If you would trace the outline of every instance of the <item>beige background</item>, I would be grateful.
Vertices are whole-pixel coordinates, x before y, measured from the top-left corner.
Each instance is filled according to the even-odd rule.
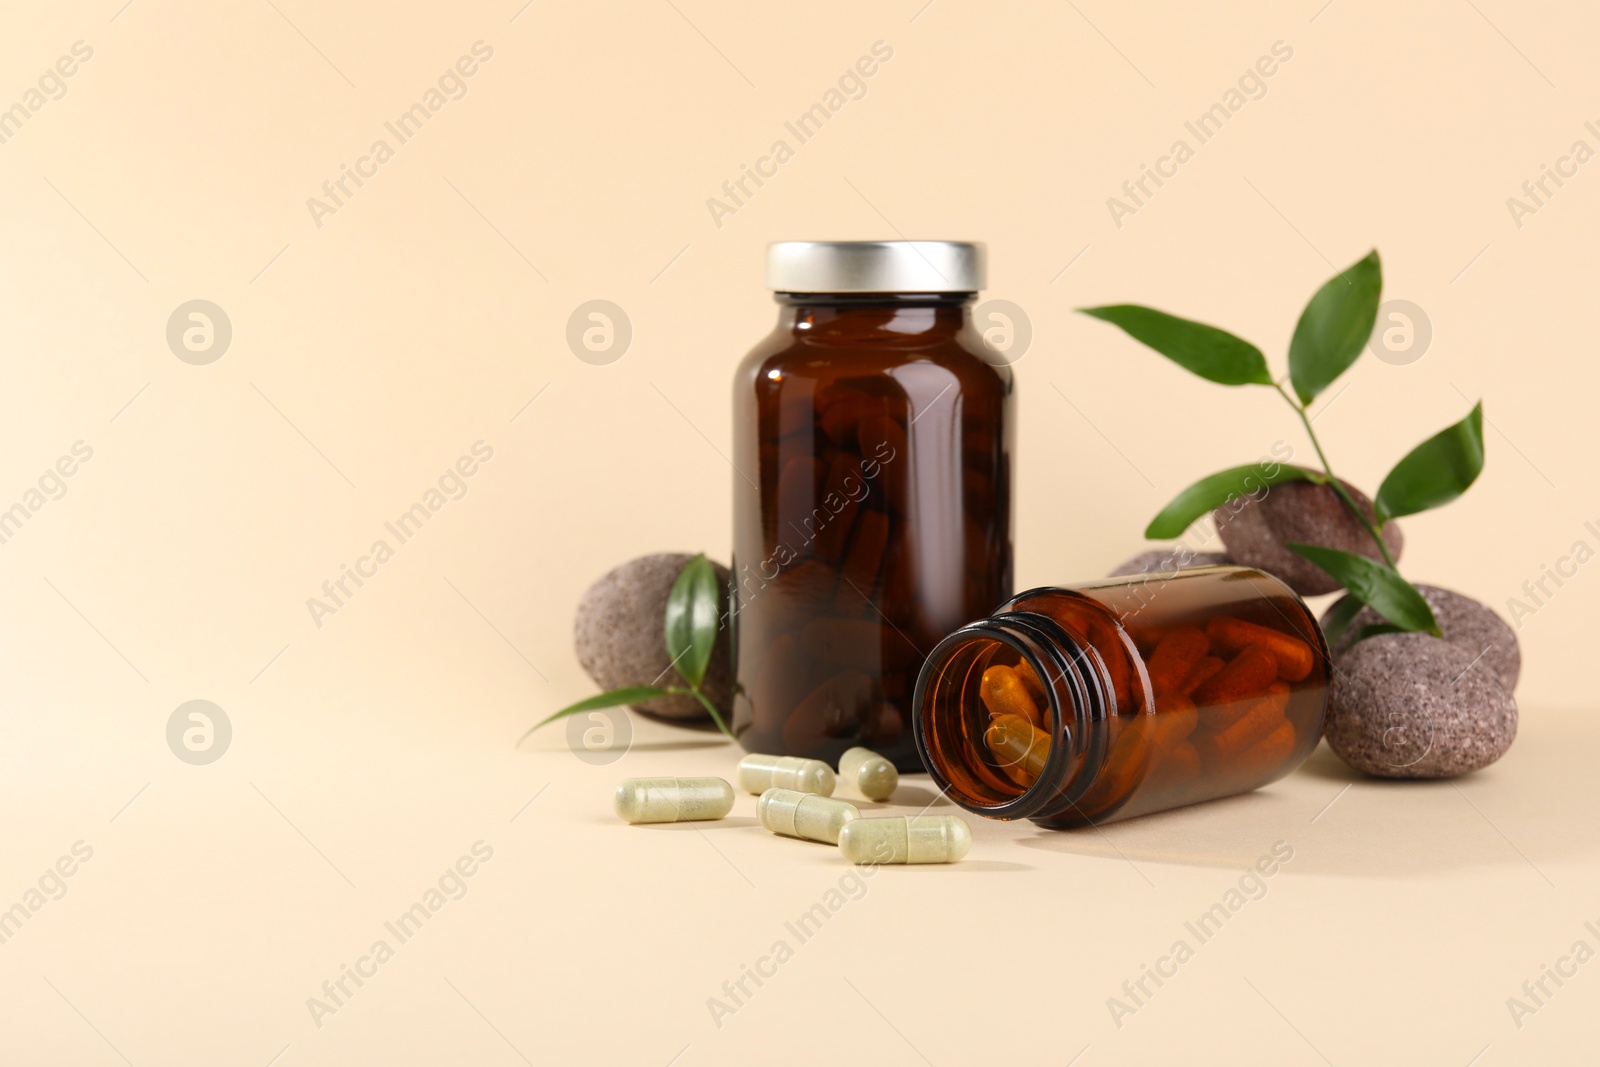
[[[657,549],[728,551],[729,372],[775,317],[761,280],[764,244],[782,238],[957,237],[989,243],[991,292],[1026,309],[1035,339],[1020,363],[1018,579],[1022,586],[1098,575],[1138,548],[1147,518],[1194,477],[1303,440],[1276,397],[1195,381],[1072,307],[1131,300],[1205,318],[1257,341],[1278,367],[1301,305],[1329,274],[1378,246],[1390,296],[1424,309],[1433,345],[1406,366],[1367,357],[1324,399],[1317,423],[1342,474],[1370,491],[1404,450],[1486,399],[1489,460],[1482,482],[1450,509],[1407,520],[1406,573],[1505,606],[1581,540],[1600,549],[1590,410],[1598,378],[1590,346],[1600,174],[1587,164],[1518,228],[1505,203],[1600,121],[1594,16],[1557,3],[1058,4],[668,2],[406,5],[110,0],[9,7],[0,36],[0,108],[20,100],[77,40],[94,54],[0,149],[0,325],[7,375],[0,401],[0,509],[19,501],[78,440],[94,453],[0,550],[0,781],[6,825],[0,908],[17,901],[80,839],[94,854],[0,951],[6,1063],[744,1063],[852,1056],[959,1064],[984,1053],[1072,1062],[1514,1062],[1571,1055],[1600,990],[1589,966],[1518,1029],[1505,1001],[1582,938],[1597,946],[1593,666],[1600,569],[1586,565],[1523,623],[1522,737],[1503,764],[1455,785],[1357,783],[1329,756],[1260,795],[1083,834],[986,824],[961,868],[883,871],[720,1029],[705,1004],[847,872],[827,850],[775,841],[753,826],[750,798],[716,828],[626,829],[608,816],[609,788],[625,774],[730,773],[733,754],[712,737],[636,721],[636,747],[609,767],[580,762],[555,730],[514,752],[522,728],[590,690],[569,652],[572,608],[585,586],[615,562]],[[1280,839],[1296,856],[1140,1013],[1116,1028],[1105,1004]],[[320,1029],[305,1005],[479,839],[496,851],[454,901]],[[719,228],[705,205],[880,40],[894,52],[854,99]],[[1147,204],[1115,226],[1106,204],[1280,40],[1294,56]],[[306,605],[480,440],[494,458],[320,628]],[[171,711],[191,698],[216,701],[233,723],[232,748],[213,766],[184,765],[164,742]],[[563,339],[569,314],[591,298],[624,307],[634,340],[613,365],[580,362]],[[167,348],[167,318],[192,298],[224,308],[234,339],[220,360],[194,367]],[[480,40],[494,54],[407,144],[384,130]],[[396,152],[319,228],[305,203],[383,136]]]

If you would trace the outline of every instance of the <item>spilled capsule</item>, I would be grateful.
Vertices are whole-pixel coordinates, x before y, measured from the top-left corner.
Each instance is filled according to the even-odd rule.
[[[732,809],[735,795],[732,786],[723,779],[712,777],[692,778],[655,777],[627,779],[618,785],[614,798],[614,809],[617,815],[628,823],[653,823],[712,820],[724,818]]]
[[[845,801],[783,788],[771,788],[762,793],[757,804],[757,816],[762,826],[778,834],[833,844],[838,843],[841,827],[860,817],[859,809]]]
[[[751,753],[742,759],[738,767],[738,781],[741,788],[752,794],[758,795],[771,788],[783,788],[828,797],[833,793],[836,782],[834,771],[825,763],[814,759]]]
[[[860,746],[845,750],[839,760],[839,778],[852,785],[867,799],[879,801],[888,799],[894,792],[898,783],[898,772],[891,761],[871,750]]]
[[[841,853],[849,862],[859,865],[945,863],[958,861],[968,853],[972,842],[971,831],[963,820],[953,815],[923,815],[913,816],[857,819],[844,824],[837,840]]]

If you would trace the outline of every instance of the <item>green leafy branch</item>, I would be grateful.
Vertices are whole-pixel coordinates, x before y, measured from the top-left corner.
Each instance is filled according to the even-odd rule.
[[[1258,385],[1273,389],[1297,414],[1322,466],[1320,471],[1283,463],[1270,471],[1259,464],[1231,468],[1209,476],[1186,488],[1153,519],[1144,533],[1150,539],[1174,539],[1207,512],[1267,486],[1298,480],[1330,486],[1376,545],[1381,560],[1324,546],[1292,543],[1287,546],[1335,578],[1349,593],[1330,612],[1329,640],[1336,642],[1364,604],[1388,621],[1363,628],[1356,639],[1382,632],[1440,632],[1430,607],[1417,588],[1401,576],[1381,532],[1387,521],[1440,506],[1457,498],[1476,480],[1484,465],[1481,400],[1464,419],[1416,446],[1383,478],[1370,519],[1334,473],[1308,413],[1313,400],[1351,366],[1366,346],[1376,322],[1382,287],[1380,258],[1375,250],[1324,284],[1304,309],[1291,340],[1288,357],[1291,392],[1272,376],[1260,348],[1223,330],[1139,305],[1112,305],[1078,310],[1112,324],[1201,378],[1225,385]]]
[[[676,668],[688,687],[644,685],[615,689],[584,699],[555,712],[531,728],[518,740],[517,745],[545,725],[571,715],[673,695],[693,696],[703,706],[719,729],[731,739],[734,735],[718,710],[704,693],[702,687],[717,641],[720,621],[721,589],[713,566],[701,553],[687,563],[676,578],[666,601],[664,634],[670,669]]]

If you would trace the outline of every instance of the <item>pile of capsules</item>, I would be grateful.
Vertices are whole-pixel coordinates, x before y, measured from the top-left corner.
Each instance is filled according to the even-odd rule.
[[[760,825],[779,835],[837,845],[845,859],[857,865],[943,863],[956,862],[967,854],[973,837],[965,821],[954,815],[863,817],[855,804],[831,796],[840,778],[868,800],[883,801],[892,796],[898,784],[898,773],[890,761],[865,747],[848,749],[840,758],[838,774],[822,760],[751,753],[739,762],[737,777],[740,788],[758,796],[757,813]],[[724,779],[714,777],[692,778],[655,777],[627,779],[618,786],[614,799],[615,814],[628,823],[654,823],[721,819],[732,811],[735,789]]]
[[[1311,646],[1296,636],[1230,616],[1218,616],[1201,625],[1184,625],[1132,634],[1145,658],[1156,714],[1125,716],[1088,808],[1146,787],[1167,789],[1174,798],[1204,779],[1257,784],[1280,772],[1310,728],[1289,713],[1294,684],[1307,680],[1317,663]],[[1045,687],[1028,661],[1022,660],[1013,666],[990,665],[981,676],[980,697],[991,718],[984,739],[998,766],[1021,787],[1031,786],[1042,774],[1050,752],[1051,722]],[[1095,644],[1109,670],[1119,707],[1138,707],[1140,698],[1132,695],[1128,658],[1109,636]],[[1081,631],[1093,635],[1097,620],[1080,624]]]

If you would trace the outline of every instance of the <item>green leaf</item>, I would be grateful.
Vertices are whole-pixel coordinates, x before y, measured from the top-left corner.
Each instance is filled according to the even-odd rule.
[[[665,617],[665,644],[669,659],[691,688],[698,689],[703,681],[716,643],[720,620],[719,615],[720,591],[714,569],[705,556],[701,553],[688,562],[679,574],[668,594]]]
[[[1135,305],[1111,305],[1077,309],[1082,313],[1117,325],[1131,336],[1199,376],[1224,385],[1258,384],[1271,385],[1272,381],[1264,356],[1256,346],[1216,327],[1176,317],[1154,309]]]
[[[1473,483],[1482,471],[1485,459],[1481,400],[1467,417],[1418,445],[1391,470],[1380,487],[1374,502],[1379,522],[1437,507],[1456,499]]]
[[[1265,487],[1295,480],[1326,481],[1320,473],[1285,464],[1270,464],[1275,470],[1264,469],[1263,464],[1257,463],[1228,469],[1203,478],[1185,489],[1167,505],[1149,524],[1144,535],[1147,539],[1166,540],[1181,536],[1192,523],[1207,513],[1236,497],[1252,494]]]
[[[1289,543],[1287,547],[1309,560],[1343,584],[1350,594],[1405,631],[1421,631],[1441,636],[1430,606],[1419,591],[1389,566],[1365,556],[1317,545]]]
[[[1374,250],[1361,260],[1325,283],[1304,309],[1292,339],[1289,354],[1290,377],[1296,392],[1303,404],[1308,404],[1351,365],[1368,343],[1375,324],[1382,286],[1381,269],[1378,253]]]
[[[1337,646],[1355,617],[1365,605],[1357,598],[1347,594],[1340,599],[1329,609],[1324,618],[1323,629],[1325,639],[1330,648]]]
[[[634,686],[609,691],[577,702],[552,714],[524,733],[518,740],[517,746],[534,732],[554,721],[579,713],[622,705],[630,705],[657,697],[670,695],[670,690],[654,686]]]
[[[1350,641],[1351,646],[1369,638],[1384,634],[1410,632],[1392,623],[1374,623],[1362,627],[1353,634]]]

